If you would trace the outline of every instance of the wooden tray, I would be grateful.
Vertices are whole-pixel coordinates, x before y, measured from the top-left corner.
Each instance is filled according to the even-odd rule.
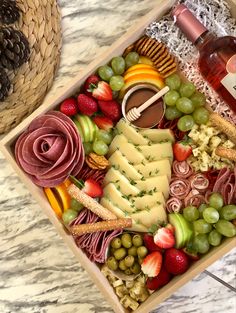
[[[113,309],[116,313],[124,313],[128,311],[123,308],[109,283],[96,265],[90,261],[87,257],[76,245],[71,235],[67,234],[51,208],[42,190],[32,183],[31,181],[17,165],[14,156],[12,148],[12,144],[16,139],[28,126],[35,117],[57,107],[64,99],[75,93],[89,75],[93,73],[99,66],[107,63],[113,57],[122,54],[125,48],[139,38],[143,34],[146,27],[153,21],[161,18],[174,4],[175,0],[157,0],[157,5],[153,10],[140,20],[139,24],[132,28],[114,44],[110,48],[107,52],[100,56],[97,60],[93,62],[81,73],[76,77],[63,89],[55,96],[42,105],[20,124],[7,135],[0,143],[0,148],[3,153],[27,187],[57,230],[65,242],[73,252],[75,256],[88,273],[110,304]],[[175,278],[167,285],[160,290],[151,295],[135,312],[138,313],[146,313],[157,307],[158,304],[163,301],[179,288],[199,274],[206,268],[224,255],[236,246],[236,238],[231,238],[226,240],[218,247],[214,248],[206,255],[193,265],[190,268],[185,274]],[[227,0],[232,8],[232,14],[236,15],[236,0]]]

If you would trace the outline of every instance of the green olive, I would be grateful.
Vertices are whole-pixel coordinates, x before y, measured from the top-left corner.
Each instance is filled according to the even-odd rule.
[[[127,266],[125,264],[124,258],[123,260],[120,260],[119,263],[119,269],[123,271],[127,270]]]
[[[115,254],[114,253],[116,250],[117,249],[111,248],[110,247],[109,253],[111,256]]]
[[[132,246],[132,239],[130,234],[126,233],[125,233],[121,236],[121,240],[123,247],[124,247],[128,249]]]
[[[131,268],[132,273],[135,274],[139,274],[141,270],[141,267],[139,263],[134,263],[134,264]]]
[[[124,248],[120,248],[115,251],[114,252],[114,257],[117,259],[115,260],[120,260],[124,258],[126,255],[126,249]]]
[[[148,251],[146,247],[144,246],[140,246],[139,248],[138,246],[137,253],[140,258],[144,258],[148,253]]]
[[[111,242],[111,247],[115,249],[117,249],[121,248],[121,239],[117,237],[118,238],[114,238]]]
[[[128,249],[128,255],[135,256],[133,257],[137,256],[137,248],[134,246],[132,246],[132,247]]]
[[[135,247],[139,247],[143,245],[143,240],[141,235],[137,234],[133,236],[132,240],[133,244]]]
[[[132,273],[133,272],[129,269],[127,269],[123,272],[127,275],[131,275]]]
[[[133,256],[129,255],[125,257],[124,261],[126,266],[129,267],[133,266],[135,260]]]
[[[116,271],[118,268],[118,264],[117,260],[113,257],[109,257],[106,262],[108,267],[112,270]]]

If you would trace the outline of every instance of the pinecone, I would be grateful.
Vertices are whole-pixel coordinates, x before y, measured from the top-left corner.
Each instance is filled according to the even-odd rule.
[[[3,101],[8,95],[11,85],[10,81],[5,70],[4,69],[0,67],[0,101]]]
[[[10,70],[15,69],[19,67],[29,59],[30,52],[29,43],[27,39],[23,33],[10,27],[2,27],[4,28],[0,28],[0,65]]]
[[[0,0],[0,22],[4,24],[11,24],[15,22],[19,19],[20,15],[19,9],[15,1],[9,0]]]

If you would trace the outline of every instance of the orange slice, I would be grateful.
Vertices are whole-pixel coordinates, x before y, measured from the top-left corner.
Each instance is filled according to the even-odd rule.
[[[55,187],[54,188],[58,194],[58,196],[59,196],[63,206],[63,210],[65,211],[69,209],[71,200],[71,198],[67,191],[67,189],[64,183],[62,183],[62,184]]]
[[[149,65],[154,66],[154,65],[153,61],[149,58],[145,56],[140,56],[139,59],[139,63],[143,65],[146,64],[144,65]]]
[[[124,80],[125,82],[133,77],[136,77],[138,75],[153,75],[158,78],[161,76],[159,75],[157,71],[152,69],[148,69],[142,70],[141,69],[139,70],[133,71],[129,73],[128,73],[124,76]]]
[[[58,217],[61,218],[62,216],[62,209],[52,190],[49,188],[44,188],[44,191],[52,208]]]
[[[133,66],[128,69],[125,73],[125,75],[130,72],[132,71],[144,69],[154,69],[156,68],[151,65],[147,64],[137,64]]]
[[[66,179],[63,183],[64,184],[66,188],[70,186],[72,182],[71,183],[70,179]]]

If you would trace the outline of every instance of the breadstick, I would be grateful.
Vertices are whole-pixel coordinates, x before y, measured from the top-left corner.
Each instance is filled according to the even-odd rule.
[[[100,217],[104,220],[112,220],[117,219],[117,216],[111,212],[106,208],[101,205],[96,201],[92,198],[86,194],[73,184],[71,184],[67,189],[70,196],[75,199],[79,202],[81,203],[88,209]]]
[[[120,219],[105,221],[95,223],[87,224],[75,225],[71,227],[70,228],[71,233],[74,235],[80,236],[84,234],[92,233],[100,231],[107,231],[119,229],[128,228],[132,226],[132,219],[130,218],[122,218],[124,219]]]
[[[231,141],[236,144],[236,127],[232,124],[220,116],[219,114],[215,113],[211,113],[209,119],[212,124],[221,131],[226,134]]]
[[[236,161],[236,150],[232,149],[225,148],[221,146],[220,146],[218,147],[217,147],[215,152],[216,154],[217,155],[224,158],[228,159],[232,161]]]

